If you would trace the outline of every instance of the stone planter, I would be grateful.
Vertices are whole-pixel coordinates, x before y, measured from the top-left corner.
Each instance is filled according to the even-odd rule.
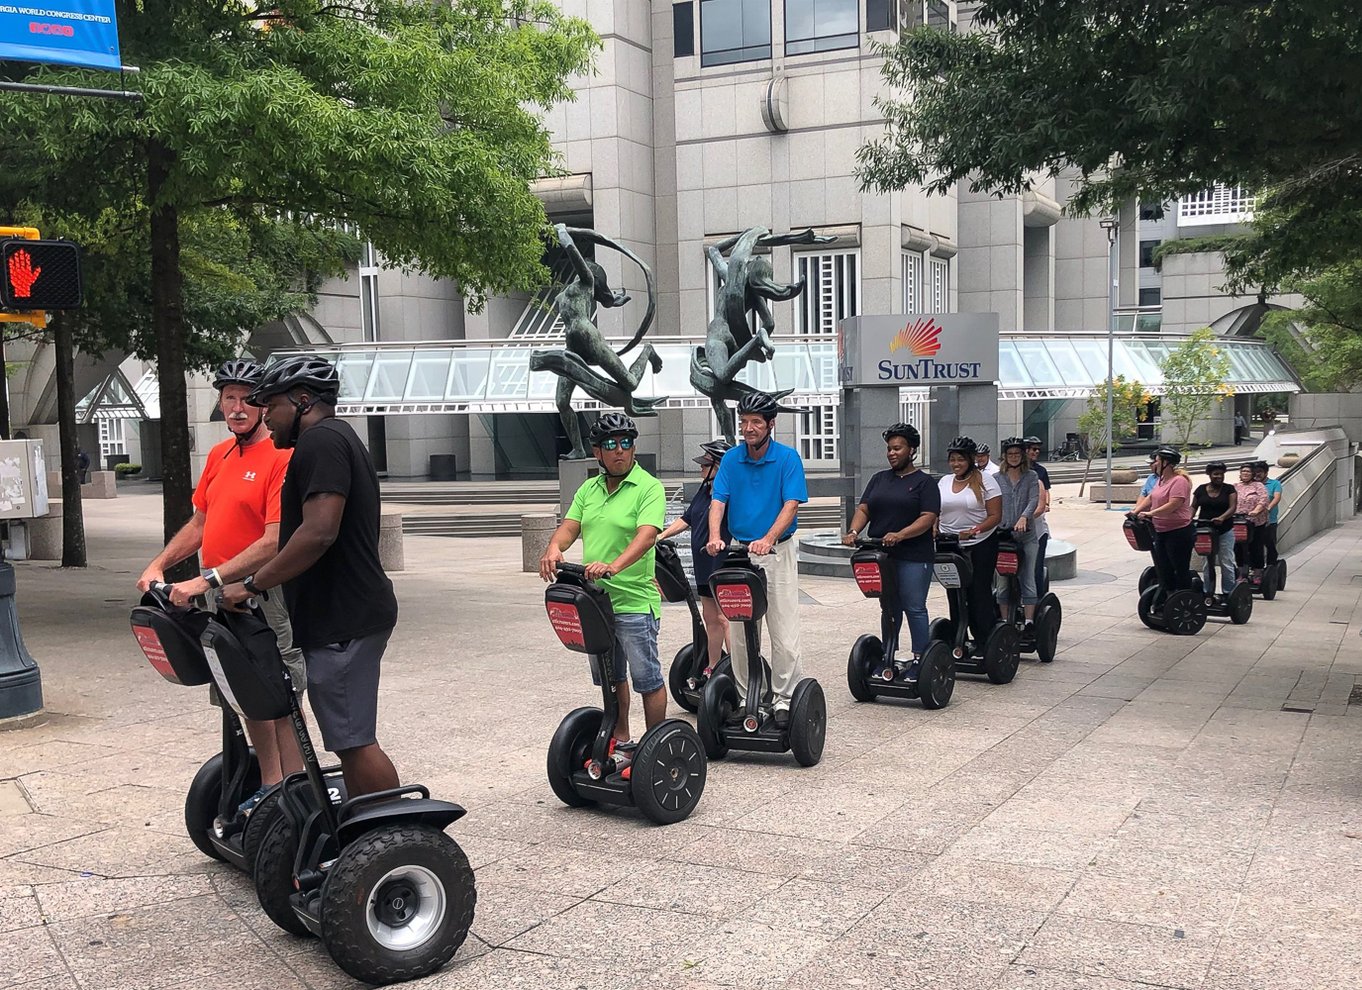
[[[1289,469],[1299,461],[1300,457],[1298,453],[1291,452],[1282,454],[1277,461],[1278,466],[1284,469]]]
[[[1113,486],[1133,484],[1139,479],[1138,472],[1126,469],[1118,469],[1112,471],[1112,480]]]

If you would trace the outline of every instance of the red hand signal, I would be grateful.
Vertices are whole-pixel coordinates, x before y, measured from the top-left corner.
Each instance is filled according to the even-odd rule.
[[[15,297],[26,298],[31,295],[31,288],[41,274],[42,267],[33,268],[30,253],[21,249],[10,256],[8,265],[10,282],[14,289]]]

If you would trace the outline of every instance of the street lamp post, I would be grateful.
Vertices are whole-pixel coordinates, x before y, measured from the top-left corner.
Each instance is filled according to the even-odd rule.
[[[1106,233],[1108,241],[1108,291],[1109,313],[1107,336],[1107,351],[1106,436],[1106,508],[1109,512],[1112,507],[1114,424],[1114,334],[1116,321],[1118,270],[1118,253],[1116,248],[1119,234],[1119,218],[1115,215],[1101,219],[1100,225]]]

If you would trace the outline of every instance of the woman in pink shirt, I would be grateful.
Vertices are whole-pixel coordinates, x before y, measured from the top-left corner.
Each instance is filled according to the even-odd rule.
[[[1137,515],[1151,521],[1155,530],[1154,561],[1160,584],[1166,594],[1191,588],[1190,560],[1195,541],[1195,529],[1192,523],[1191,486],[1189,478],[1177,468],[1182,455],[1172,447],[1162,446],[1155,451],[1152,470],[1159,478],[1150,496],[1149,507]]]
[[[1267,521],[1270,498],[1263,483],[1255,480],[1254,464],[1247,462],[1240,468],[1240,480],[1235,486],[1237,497],[1237,512],[1248,517],[1249,527],[1247,544],[1236,544],[1236,560],[1241,570],[1246,566],[1252,569],[1251,581],[1260,582],[1265,559],[1265,525]]]

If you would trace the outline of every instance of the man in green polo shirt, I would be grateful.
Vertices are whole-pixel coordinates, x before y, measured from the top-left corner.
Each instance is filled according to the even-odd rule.
[[[654,580],[655,567],[654,544],[665,523],[666,500],[662,484],[636,463],[634,450],[639,432],[630,417],[613,412],[602,415],[591,430],[590,441],[602,471],[578,488],[566,517],[553,535],[540,561],[540,575],[550,582],[566,550],[581,536],[587,578],[600,584],[608,593],[615,616],[614,683],[620,714],[615,730],[618,750],[629,745],[629,678],[642,698],[646,727],[650,728],[666,717],[666,690],[657,650],[662,599]]]

